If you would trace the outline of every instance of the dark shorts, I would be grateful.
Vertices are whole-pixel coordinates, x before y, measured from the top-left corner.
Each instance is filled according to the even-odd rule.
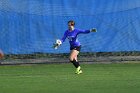
[[[81,50],[81,46],[76,46],[74,47],[70,47],[70,50],[75,50],[80,51]]]

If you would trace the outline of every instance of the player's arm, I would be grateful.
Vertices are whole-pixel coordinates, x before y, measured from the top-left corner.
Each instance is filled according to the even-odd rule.
[[[53,45],[53,48],[56,49],[64,42],[67,36],[67,33],[65,32],[62,38],[63,39],[57,39]]]
[[[82,33],[85,34],[92,32],[97,32],[96,28],[93,28],[89,30],[80,30],[79,29],[78,34]]]
[[[63,36],[61,40],[62,44],[64,42],[67,37],[67,31],[66,31]]]

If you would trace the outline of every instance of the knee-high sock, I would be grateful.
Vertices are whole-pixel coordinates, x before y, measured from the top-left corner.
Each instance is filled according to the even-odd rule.
[[[79,62],[78,62],[74,59],[75,60],[71,61],[76,68],[78,68],[80,66]]]

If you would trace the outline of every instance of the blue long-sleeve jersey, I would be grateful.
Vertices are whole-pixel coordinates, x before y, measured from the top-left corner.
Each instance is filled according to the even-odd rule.
[[[77,36],[82,33],[84,34],[89,33],[90,33],[90,30],[84,30],[74,29],[73,31],[67,30],[65,31],[64,35],[61,40],[62,42],[63,43],[67,37],[69,39],[70,47],[74,47],[79,46],[81,45],[79,41],[78,40]]]

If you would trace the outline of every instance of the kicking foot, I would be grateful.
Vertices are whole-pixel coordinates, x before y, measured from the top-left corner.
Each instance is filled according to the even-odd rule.
[[[81,74],[82,72],[80,65],[76,70],[75,73],[76,74]]]

